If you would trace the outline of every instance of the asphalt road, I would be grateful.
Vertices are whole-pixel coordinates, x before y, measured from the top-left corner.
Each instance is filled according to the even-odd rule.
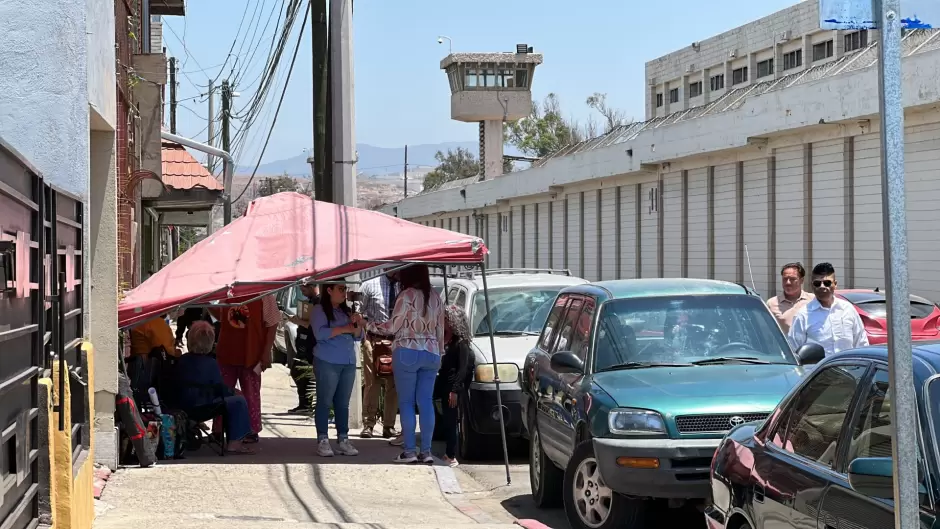
[[[521,519],[535,519],[553,529],[566,529],[570,527],[563,509],[539,509],[532,500],[528,472],[529,468],[526,447],[518,444],[510,450],[510,473],[511,483],[507,486],[504,460],[500,458],[477,462],[461,462],[457,469],[459,478],[466,494],[474,498],[473,502],[491,513],[500,509],[510,516]],[[657,504],[649,515],[647,529],[672,529],[678,527],[691,529],[706,528],[703,516],[699,511],[691,507],[672,509]]]

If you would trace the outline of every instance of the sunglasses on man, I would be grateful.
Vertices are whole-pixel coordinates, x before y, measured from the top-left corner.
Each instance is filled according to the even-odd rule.
[[[823,286],[827,288],[831,288],[833,286],[834,282],[831,280],[814,280],[812,283],[815,288],[819,288]]]

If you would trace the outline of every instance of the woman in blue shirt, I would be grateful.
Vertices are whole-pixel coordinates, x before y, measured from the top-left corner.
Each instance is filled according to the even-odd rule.
[[[317,306],[312,309],[310,327],[316,339],[314,351],[314,364],[317,383],[316,396],[315,422],[318,439],[318,455],[331,458],[335,453],[352,456],[357,455],[359,451],[348,441],[349,405],[355,380],[356,368],[356,342],[361,341],[364,334],[361,315],[352,314],[347,303],[347,285],[335,284],[326,287]],[[328,439],[329,409],[333,407],[338,438],[337,448],[333,450]]]

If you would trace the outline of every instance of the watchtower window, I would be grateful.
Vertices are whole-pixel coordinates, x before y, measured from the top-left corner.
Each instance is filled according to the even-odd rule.
[[[487,87],[496,87],[496,73],[494,69],[490,68],[485,69],[481,70],[481,75],[483,83],[482,86]]]
[[[528,77],[528,69],[516,69],[515,74],[515,86],[519,88],[528,88],[529,84]]]
[[[511,88],[515,87],[515,81],[514,70],[502,68],[498,70],[497,79],[497,86],[505,88]]]
[[[469,88],[476,87],[481,85],[478,81],[478,71],[475,69],[466,69],[466,79],[465,86]]]

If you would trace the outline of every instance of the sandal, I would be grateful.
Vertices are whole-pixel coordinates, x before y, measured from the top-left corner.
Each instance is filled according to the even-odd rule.
[[[254,444],[258,443],[260,439],[259,438],[258,434],[253,433],[248,435],[241,441],[245,444]]]
[[[225,453],[229,455],[252,455],[257,454],[255,450],[251,448],[246,446],[242,446],[239,450],[234,450],[226,449]]]

